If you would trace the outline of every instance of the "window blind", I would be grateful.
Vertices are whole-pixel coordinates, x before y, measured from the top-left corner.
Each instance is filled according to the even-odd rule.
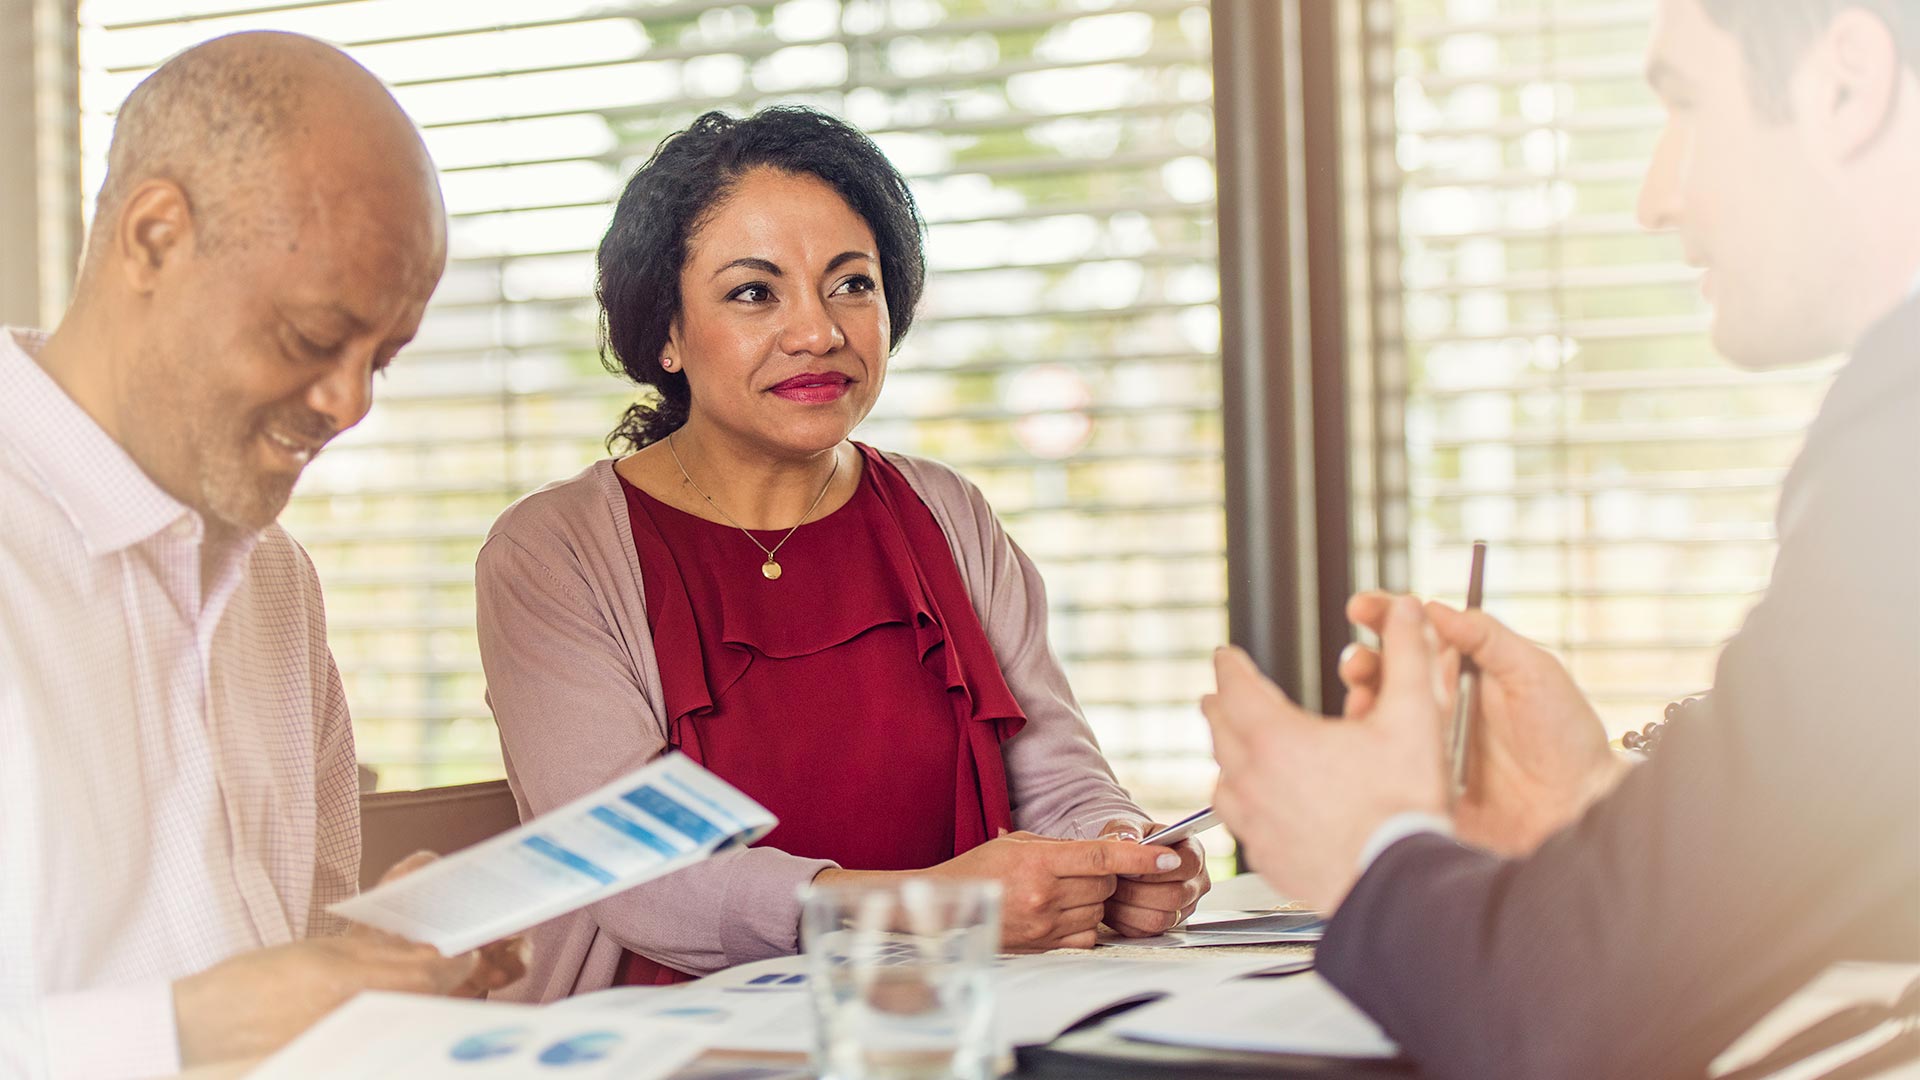
[[[1458,601],[1464,590],[1471,539],[1488,538],[1487,607],[1561,653],[1615,734],[1660,718],[1662,703],[1708,687],[1716,654],[1766,581],[1774,554],[1772,512],[1780,481],[1831,375],[1831,365],[1756,375],[1735,370],[1713,352],[1704,334],[1707,312],[1674,237],[1644,235],[1632,219],[1640,178],[1662,120],[1640,74],[1655,5],[1651,0],[1403,0],[1392,7],[1395,59],[1385,157],[1397,163],[1402,301],[1405,385],[1380,391],[1405,396],[1408,478],[1401,493],[1409,508],[1408,571],[1413,589]]]
[[[1213,774],[1195,700],[1209,686],[1208,650],[1226,634],[1208,8],[1196,0],[771,0],[630,3],[380,0],[221,4],[207,0],[87,0],[81,6],[87,186],[97,187],[114,105],[160,60],[195,41],[244,28],[293,29],[337,43],[386,80],[422,128],[440,168],[451,219],[451,261],[419,337],[379,385],[373,414],[312,466],[284,520],[319,565],[362,755],[392,788],[497,776],[500,765],[473,638],[472,561],[491,519],[513,498],[589,463],[630,395],[596,360],[592,256],[623,180],[661,139],[710,107],[740,112],[779,101],[811,103],[868,130],[909,177],[929,223],[927,300],[861,439],[949,461],[981,485],[1045,575],[1051,593],[1053,641],[1121,778],[1150,804],[1181,811],[1204,799]]]

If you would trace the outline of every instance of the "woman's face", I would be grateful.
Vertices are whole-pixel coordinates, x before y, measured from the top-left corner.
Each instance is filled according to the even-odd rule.
[[[832,187],[815,177],[762,168],[744,175],[729,197],[692,236],[681,276],[681,308],[663,355],[685,370],[691,389],[690,422],[778,456],[808,455],[838,445],[870,411],[884,379],[890,344],[889,315],[883,292],[878,249],[871,228]]]

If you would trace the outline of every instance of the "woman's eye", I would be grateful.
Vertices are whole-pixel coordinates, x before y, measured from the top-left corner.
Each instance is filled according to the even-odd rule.
[[[854,275],[842,282],[836,289],[835,293],[866,293],[874,291],[875,283],[871,278],[865,275]]]
[[[750,283],[737,288],[728,295],[728,299],[745,301],[751,303],[763,303],[772,299],[772,293],[769,287],[762,283]]]

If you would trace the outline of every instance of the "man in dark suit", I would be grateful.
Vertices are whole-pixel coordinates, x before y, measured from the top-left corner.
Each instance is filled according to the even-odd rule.
[[[1218,692],[1204,701],[1222,768],[1216,803],[1254,864],[1280,890],[1335,912],[1318,957],[1322,973],[1378,1021],[1431,1076],[1696,1076],[1735,1036],[1830,962],[1848,958],[1920,960],[1920,104],[1920,0],[1661,0],[1648,73],[1669,114],[1641,199],[1644,223],[1681,232],[1715,310],[1715,347],[1744,367],[1769,367],[1851,350],[1783,488],[1773,581],[1719,661],[1709,715],[1677,722],[1650,762],[1624,767],[1608,751],[1596,716],[1554,658],[1483,614],[1377,595],[1356,597],[1349,614],[1382,635],[1380,652],[1352,646],[1342,665],[1350,693],[1343,723],[1325,723],[1294,706],[1235,649],[1217,655]],[[1454,652],[1472,655],[1483,673],[1470,792],[1449,801],[1442,735]]]

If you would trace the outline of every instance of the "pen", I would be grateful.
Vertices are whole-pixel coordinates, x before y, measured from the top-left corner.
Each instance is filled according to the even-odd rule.
[[[1140,844],[1156,844],[1171,845],[1212,827],[1219,822],[1212,807],[1208,806],[1169,826],[1140,839]]]
[[[1471,658],[1463,654],[1460,659],[1458,690],[1452,719],[1451,760],[1453,796],[1457,799],[1464,795],[1470,782],[1469,768],[1472,721],[1478,705],[1478,668]],[[1477,539],[1472,546],[1471,565],[1466,610],[1478,610],[1482,604],[1485,559],[1487,543]]]

